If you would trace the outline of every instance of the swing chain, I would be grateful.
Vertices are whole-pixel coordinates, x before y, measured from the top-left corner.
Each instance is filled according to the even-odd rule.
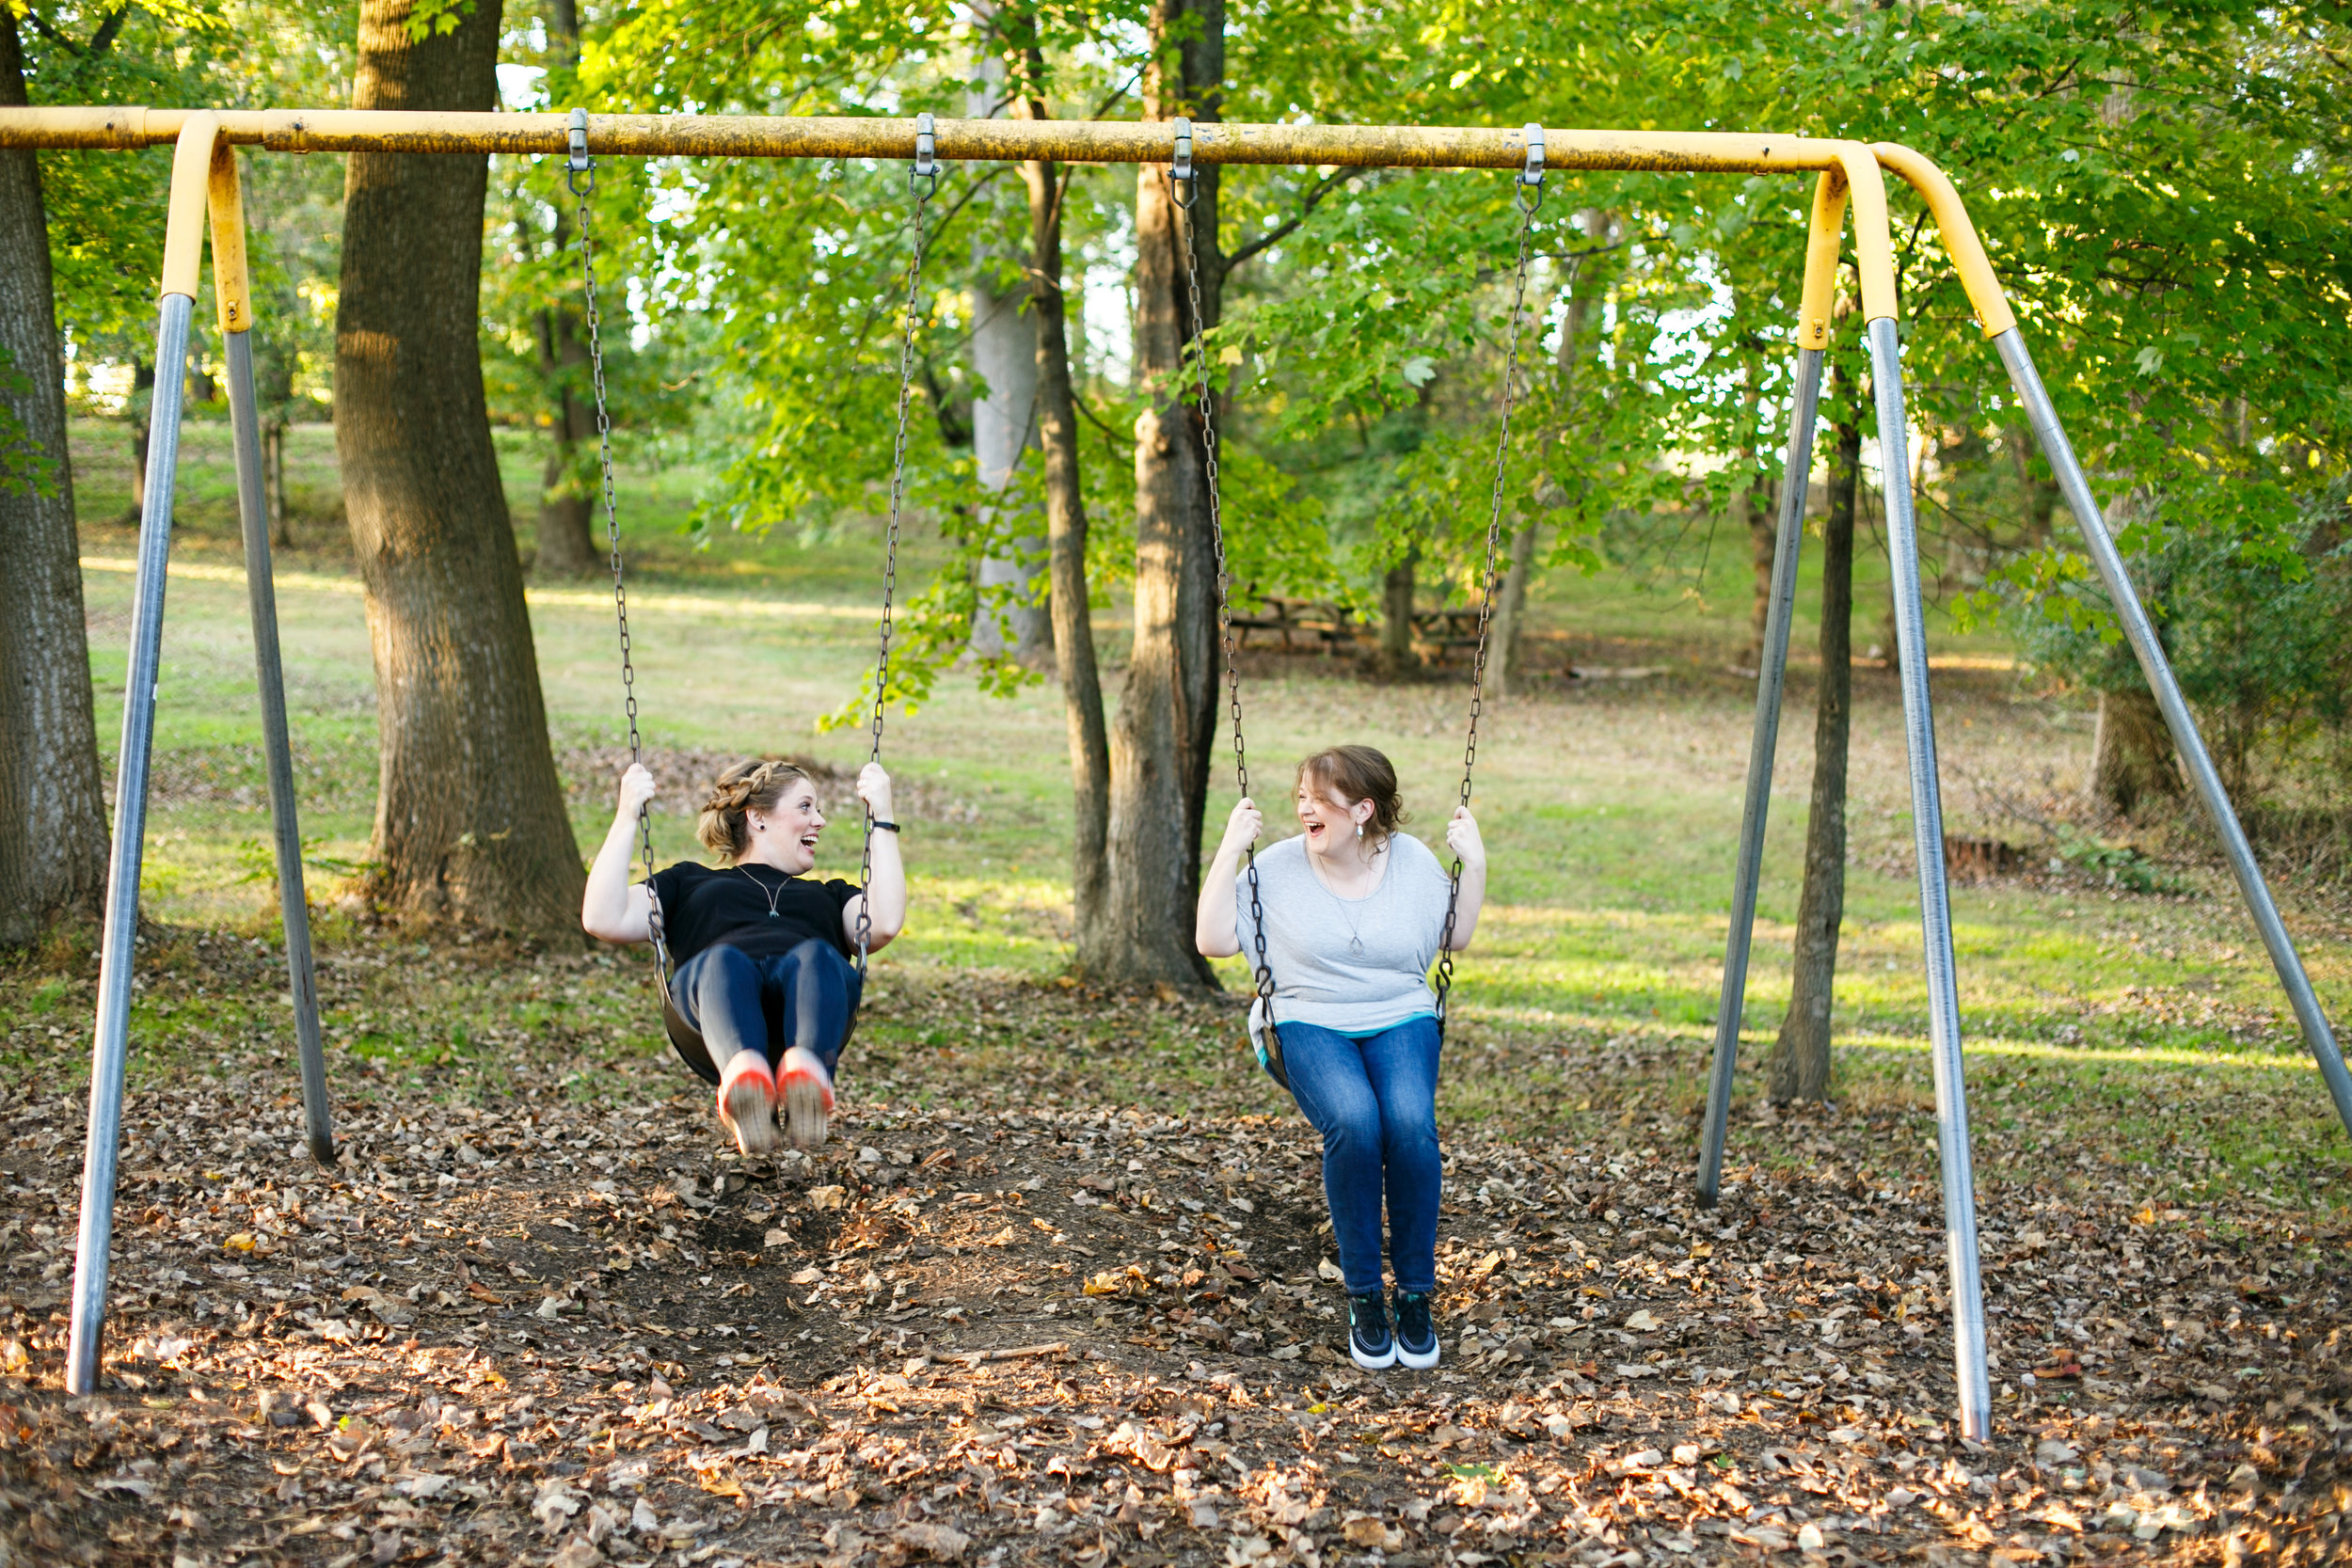
[[[1198,375],[1196,407],[1200,420],[1216,586],[1219,630],[1232,730],[1233,759],[1240,794],[1246,799],[1249,792],[1236,644],[1232,620],[1231,583],[1225,533],[1222,524],[1215,405],[1206,354],[1196,235],[1192,219],[1198,183],[1192,162],[1192,124],[1187,118],[1174,119],[1175,154],[1168,172],[1171,202],[1181,214],[1191,331],[1191,354]],[[1246,847],[1246,874],[1254,942],[1255,994],[1263,1007],[1265,1032],[1273,1044],[1272,1062],[1279,1063],[1279,1048],[1272,1013],[1275,987],[1269,964],[1261,889],[1253,845]]]
[[[896,430],[888,513],[882,601],[879,626],[879,654],[871,698],[869,763],[881,758],[890,667],[897,558],[905,489],[904,472],[924,244],[924,217],[928,203],[937,190],[938,169],[932,154],[932,117],[927,113],[918,117],[918,156],[909,177],[914,205],[911,215],[912,247],[908,272],[896,415]],[[859,911],[856,923],[856,967],[862,977],[866,969],[871,929],[870,898],[873,861],[874,813],[866,804],[861,865]]]
[[[617,522],[615,479],[594,261],[591,198],[596,188],[595,165],[586,149],[586,111],[576,109],[572,112],[566,182],[577,199],[585,326],[587,332],[603,507],[613,585],[629,752],[633,765],[643,758],[621,544]],[[640,845],[644,863],[649,932],[657,961],[666,974],[667,958],[662,910],[653,880],[656,871],[649,806],[641,806],[638,816]]]
[[[1506,334],[1506,359],[1485,555],[1470,701],[1459,796],[1460,807],[1467,809],[1470,801],[1490,627],[1493,612],[1503,513],[1511,417],[1518,388],[1520,338],[1532,250],[1533,224],[1543,198],[1544,143],[1541,126],[1527,125],[1527,163],[1514,183],[1515,202],[1521,215],[1513,295]],[[1449,874],[1449,900],[1440,942],[1435,990],[1439,1035],[1443,1038],[1454,964],[1453,942],[1457,921],[1462,863],[1457,856]]]

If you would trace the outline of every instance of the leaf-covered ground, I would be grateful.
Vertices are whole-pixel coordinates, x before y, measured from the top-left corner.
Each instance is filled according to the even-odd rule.
[[[9,1320],[0,1352],[0,1541],[13,1563],[787,1563],[1375,1564],[1829,1560],[2320,1562],[2347,1553],[2344,1236],[2328,1211],[2115,1153],[2059,1132],[2058,1087],[2023,1063],[1979,1116],[1976,1147],[1997,1401],[1990,1447],[1956,1436],[1932,1123],[1917,1093],[1857,1092],[1837,1111],[1779,1117],[1742,1101],[1723,1205],[1692,1209],[1693,1042],[1663,1032],[1580,1035],[1471,1017],[1449,1045],[1439,1370],[1364,1374],[1345,1363],[1312,1133],[1238,1057],[1236,1014],[1224,1006],[885,965],[851,1055],[835,1140],[819,1157],[741,1162],[719,1140],[703,1088],[644,1040],[643,974],[595,959],[350,937],[323,960],[343,1160],[328,1174],[303,1155],[272,954],[246,941],[151,934],[119,1199],[105,1391],[69,1401],[60,1377],[81,1148],[87,985],[11,973],[0,1186]],[[2263,1115],[2243,1076],[2181,1074],[2116,1085],[2187,1121]],[[470,984],[529,999],[519,1025],[450,1034],[449,995]]]

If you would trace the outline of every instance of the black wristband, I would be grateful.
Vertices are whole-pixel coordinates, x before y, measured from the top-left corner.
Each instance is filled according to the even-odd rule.
[[[900,826],[895,822],[876,819],[869,822],[869,828],[874,830],[886,831],[895,833],[900,832]]]

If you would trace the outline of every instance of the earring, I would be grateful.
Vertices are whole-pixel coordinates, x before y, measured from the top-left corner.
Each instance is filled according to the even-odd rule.
[[[1363,836],[1363,826],[1361,822],[1358,822],[1355,827],[1355,837],[1360,841]]]
[[[767,824],[763,822],[755,822],[754,826],[755,832],[763,832],[766,831]]]

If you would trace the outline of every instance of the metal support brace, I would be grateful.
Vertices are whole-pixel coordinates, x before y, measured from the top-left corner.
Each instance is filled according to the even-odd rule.
[[[1701,1206],[1713,1207],[1719,1194],[1733,1080],[1777,740],[1824,355],[1819,348],[1799,351],[1756,703],[1704,1130],[1696,1189]]]
[[[1990,1396],[1964,1080],[1933,727],[1898,326],[1891,317],[1879,317],[1868,325],[1909,769],[1941,1164],[1960,1423],[1963,1437],[1982,1442],[1990,1433]]]
[[[2215,827],[2226,857],[2343,1124],[2352,1132],[2352,1083],[2332,1031],[2142,604],[2019,331],[2012,326],[1993,338],[2103,581],[2119,620],[2166,721],[2177,752]]]
[[[232,439],[282,920],[309,1147],[317,1163],[331,1169],[336,1163],[304,879],[301,838],[285,702],[253,365],[249,331],[224,334]]]
[[[183,293],[166,293],[160,303],[145,495],[135,578],[94,1037],[87,1133],[76,1251],[66,1382],[70,1395],[97,1390],[116,1188],[144,835],[176,468],[193,297]]]

